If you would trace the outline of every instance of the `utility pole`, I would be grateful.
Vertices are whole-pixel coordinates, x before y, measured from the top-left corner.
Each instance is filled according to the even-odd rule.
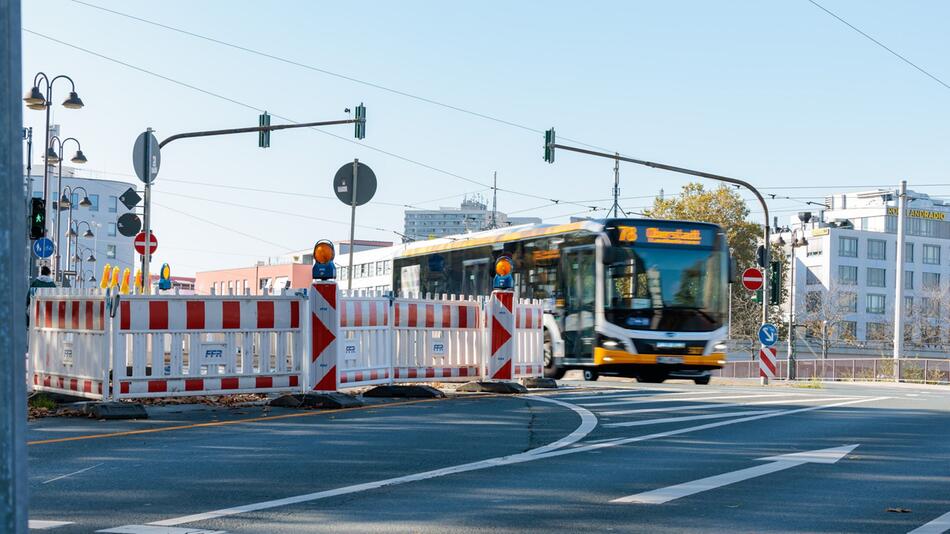
[[[905,242],[905,222],[907,198],[907,180],[901,181],[898,203],[897,236],[895,283],[894,323],[893,354],[895,374],[895,380],[900,383],[900,359],[903,347],[904,333],[903,285]]]
[[[615,153],[614,179],[613,194],[613,204],[612,208],[613,214],[613,218],[618,218],[618,211],[622,211],[619,207],[619,194],[620,190],[619,183],[619,153]]]
[[[491,218],[490,225],[490,229],[494,229],[497,228],[497,171],[494,171],[493,176],[493,197]]]
[[[20,1],[0,2],[0,287],[4,288],[0,301],[0,319],[4,326],[4,332],[0,337],[0,440],[0,532],[27,533],[28,488],[26,482],[27,455],[25,441],[26,422],[25,355],[27,350],[24,305],[29,282],[24,255],[27,251],[26,228],[27,218],[23,196],[22,140],[16,137],[22,127],[22,112],[19,97],[21,76],[21,34]]]

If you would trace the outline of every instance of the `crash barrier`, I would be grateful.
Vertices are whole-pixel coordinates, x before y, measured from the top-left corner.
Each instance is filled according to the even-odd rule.
[[[106,293],[100,290],[66,290],[58,288],[38,288],[32,298],[27,369],[28,386],[35,391],[67,394],[97,400],[108,396],[108,364],[102,356],[108,354],[110,325],[106,312]]]
[[[892,358],[835,358],[833,359],[800,359],[795,362],[795,376],[797,380],[848,381],[885,381],[894,382],[899,375],[901,382],[940,384],[950,384],[950,359],[922,358],[901,358],[896,360]],[[722,369],[713,372],[713,376],[728,378],[757,378],[759,374],[759,361],[728,361]],[[777,360],[775,379],[785,380],[788,376],[788,360]]]
[[[493,340],[486,314],[494,299],[453,296],[405,296],[397,298],[373,292],[340,292],[335,282],[314,282],[308,290],[286,291],[279,295],[118,295],[108,290],[38,290],[32,301],[28,378],[34,390],[67,393],[94,399],[111,399],[282,392],[327,391],[378,384],[463,381],[492,377],[487,373]],[[543,363],[542,309],[539,302],[514,299],[508,304],[515,335],[504,341],[511,349],[509,365],[513,377],[541,376]]]

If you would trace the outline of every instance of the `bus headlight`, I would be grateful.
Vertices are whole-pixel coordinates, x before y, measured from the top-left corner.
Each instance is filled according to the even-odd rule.
[[[624,350],[624,345],[622,341],[617,339],[605,336],[598,336],[598,342],[599,346],[609,350]]]
[[[728,350],[728,346],[725,344],[721,343],[714,345],[714,350],[717,352],[725,352]]]

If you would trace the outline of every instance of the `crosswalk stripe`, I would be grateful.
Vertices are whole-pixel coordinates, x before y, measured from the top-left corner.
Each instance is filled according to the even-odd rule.
[[[756,410],[754,411],[744,411],[720,413],[689,416],[672,417],[615,423],[604,424],[605,427],[624,427],[641,426],[700,420],[747,416],[774,413],[780,410]]]
[[[768,394],[738,395],[710,396],[704,396],[696,398],[684,399],[680,397],[642,398],[620,398],[614,401],[595,403],[578,403],[582,406],[589,407],[602,407],[629,404],[656,402],[676,402],[703,401],[725,399],[759,398],[766,397],[775,397],[783,395],[776,393]]]
[[[807,398],[790,400],[786,399],[745,403],[719,403],[701,404],[656,408],[652,408],[611,411],[597,414],[606,417],[612,416],[629,415],[643,413],[671,412],[718,408],[775,404],[786,404],[802,402],[813,402],[843,400],[851,399],[856,397],[827,397],[825,398]]]

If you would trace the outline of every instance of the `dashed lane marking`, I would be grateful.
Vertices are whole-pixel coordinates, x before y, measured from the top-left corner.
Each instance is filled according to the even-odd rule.
[[[124,534],[226,534],[226,531],[220,530],[211,530],[188,528],[167,527],[150,525],[127,525],[119,527],[95,531],[99,533]]]
[[[605,427],[628,427],[691,421],[698,420],[715,419],[733,417],[738,417],[756,415],[770,413],[774,413],[780,410],[760,410],[756,411],[749,411],[731,412],[710,414],[653,419],[625,422],[604,424]]]
[[[48,480],[41,483],[45,485],[53,482],[82,473],[103,465],[103,463],[100,463],[71,473],[58,476]]]
[[[783,395],[776,393],[770,393],[768,394],[734,395],[712,396],[702,396],[695,398],[685,399],[681,397],[675,397],[663,396],[659,398],[620,398],[609,402],[589,403],[579,403],[588,408],[595,407],[600,407],[615,406],[629,404],[660,402],[677,402],[700,401],[731,399],[757,398],[768,397],[777,397]]]
[[[44,520],[28,520],[28,528],[32,530],[49,530],[73,524],[75,522]]]
[[[786,399],[745,403],[721,403],[699,404],[668,407],[621,410],[602,412],[599,414],[604,417],[630,415],[645,413],[670,412],[685,411],[703,409],[732,407],[743,406],[752,406],[774,404],[790,404],[800,402],[821,402],[852,399],[856,397],[824,397],[822,398],[807,398],[790,400]]]

